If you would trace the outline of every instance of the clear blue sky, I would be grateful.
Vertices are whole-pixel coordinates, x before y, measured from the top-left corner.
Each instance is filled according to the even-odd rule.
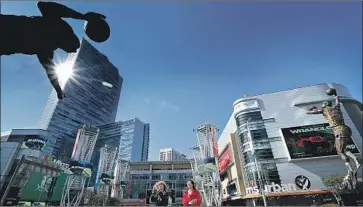
[[[349,88],[354,98],[362,100],[362,11],[361,2],[328,2],[324,3],[310,2],[301,3],[235,2],[120,2],[65,2],[68,6],[82,12],[94,11],[105,14],[112,28],[111,38],[105,44],[94,44],[101,52],[105,53],[118,69],[124,80],[118,111],[117,120],[122,120],[136,116],[142,120],[151,123],[150,160],[158,159],[158,149],[166,147],[172,147],[190,156],[189,148],[196,140],[192,130],[195,126],[210,120],[222,130],[231,114],[233,101],[241,97],[243,93],[258,94],[326,82],[334,82],[343,84]],[[1,82],[2,86],[1,131],[14,128],[35,127],[41,115],[51,88],[41,67],[35,57],[19,55],[2,58]],[[9,14],[39,15],[35,2],[2,2],[2,13]],[[69,21],[74,27],[78,36],[83,36],[83,22]]]

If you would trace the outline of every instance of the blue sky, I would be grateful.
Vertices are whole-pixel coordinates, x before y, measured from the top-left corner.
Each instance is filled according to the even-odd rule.
[[[333,82],[343,84],[349,88],[354,98],[362,100],[362,8],[360,2],[307,2],[303,3],[293,2],[197,2],[117,2],[66,2],[67,5],[83,13],[91,11],[105,14],[112,29],[111,38],[103,44],[92,44],[102,52],[105,53],[119,70],[124,79],[124,83],[118,110],[117,120],[122,120],[136,116],[142,120],[151,123],[151,134],[149,159],[154,160],[158,158],[158,149],[166,147],[172,147],[190,156],[189,147],[197,141],[192,129],[198,125],[210,120],[222,130],[231,114],[233,101],[241,97],[243,93],[258,94],[327,82]],[[41,115],[51,89],[45,74],[34,56],[15,55],[2,58],[1,84],[1,131],[14,128],[35,127]],[[2,2],[2,14],[39,15],[35,2]],[[83,21],[70,21],[79,37],[83,36]]]

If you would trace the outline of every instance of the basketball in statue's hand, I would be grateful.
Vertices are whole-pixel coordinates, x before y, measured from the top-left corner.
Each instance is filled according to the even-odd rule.
[[[332,95],[336,96],[337,94],[336,89],[332,88],[329,88],[326,92],[327,95],[332,96]]]
[[[105,41],[108,40],[108,39],[110,35],[110,28],[108,24],[104,19],[99,16],[94,15],[93,17],[87,18],[87,22],[86,20],[84,27],[84,30],[87,36],[93,41],[100,43]]]

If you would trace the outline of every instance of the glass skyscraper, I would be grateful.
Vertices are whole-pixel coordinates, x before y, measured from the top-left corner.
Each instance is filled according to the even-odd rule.
[[[64,157],[65,152],[68,157],[69,150],[66,152],[62,149],[72,149],[71,142],[65,140],[71,140],[76,138],[77,129],[85,124],[93,126],[105,125],[115,121],[117,110],[123,79],[119,74],[117,68],[109,61],[107,57],[98,51],[88,42],[84,39],[82,39],[80,48],[77,53],[70,54],[67,59],[66,64],[72,68],[73,76],[65,81],[60,80],[65,94],[65,99],[59,101],[54,90],[52,92],[49,98],[39,124],[41,129],[46,129],[50,135],[45,150],[46,153],[51,154],[56,157]],[[106,87],[104,82],[112,84],[112,86]]]
[[[145,124],[137,118],[134,118],[129,120],[124,121],[120,121],[113,123],[99,126],[100,132],[99,137],[96,144],[97,149],[106,145],[118,146],[118,158],[122,160],[135,161],[147,161],[148,157],[149,145],[149,124]]]
[[[135,117],[135,118],[129,120],[123,121],[119,121],[114,123],[98,126],[100,130],[99,134],[93,154],[91,162],[94,164],[94,171],[98,165],[100,154],[100,149],[106,145],[118,147],[118,158],[122,160],[133,161],[147,161],[148,157],[149,147],[149,142],[150,136],[149,131],[150,125],[144,123]],[[97,173],[93,173],[91,181],[90,185],[92,185]]]

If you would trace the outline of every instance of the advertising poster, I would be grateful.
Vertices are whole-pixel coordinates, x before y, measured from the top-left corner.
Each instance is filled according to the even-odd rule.
[[[281,131],[289,152],[291,159],[296,159],[327,156],[337,155],[337,153],[334,145],[335,141],[335,137],[332,130],[328,124],[317,124],[313,125],[309,125],[287,128],[282,128]],[[359,153],[358,149],[351,138],[347,139],[347,148],[353,153]]]
[[[219,158],[218,161],[219,172],[223,172],[227,166],[231,163],[231,152],[229,147],[228,147]]]
[[[48,175],[38,172],[33,172],[30,176],[22,192],[20,200],[24,201],[43,202],[47,200],[50,187],[52,181],[52,177]]]

